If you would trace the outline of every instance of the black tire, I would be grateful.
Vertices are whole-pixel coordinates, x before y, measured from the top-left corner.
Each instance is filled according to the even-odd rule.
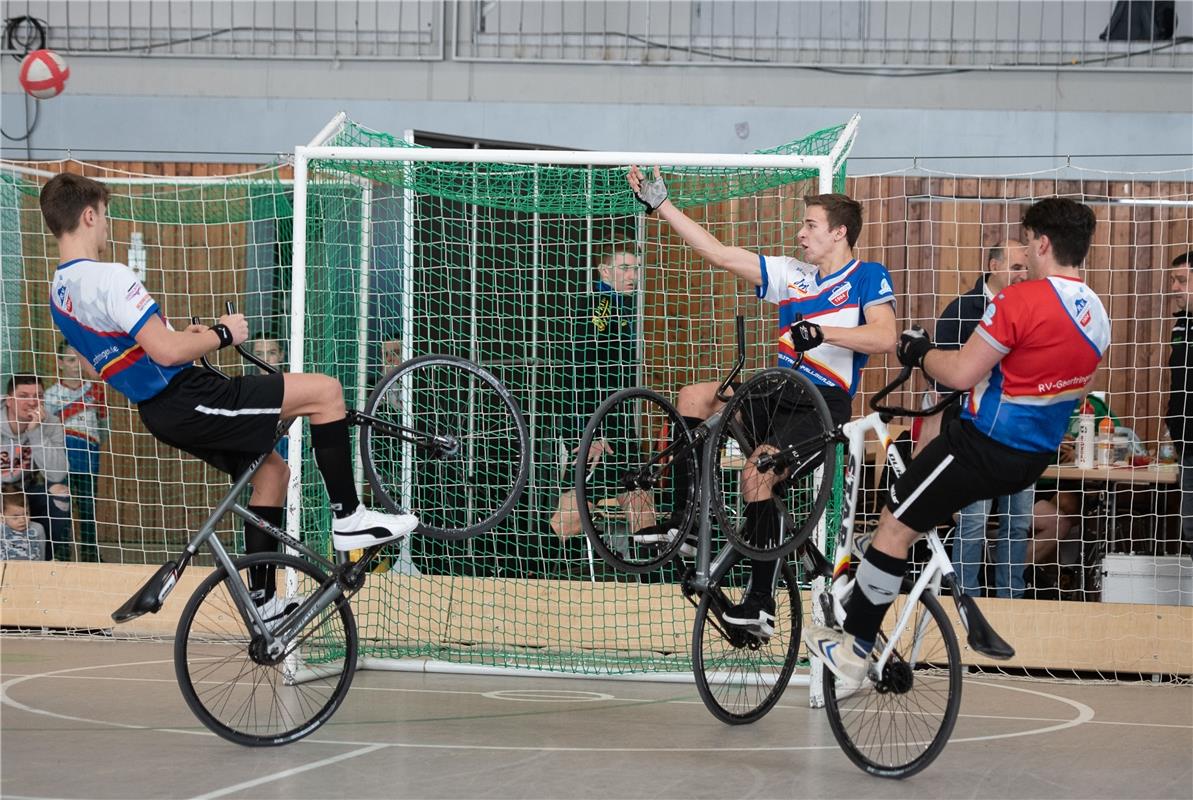
[[[757,373],[739,387],[724,407],[720,421],[713,429],[710,447],[706,448],[704,468],[714,475],[710,504],[716,521],[730,543],[744,555],[764,560],[786,557],[810,535],[824,511],[832,491],[833,477],[837,468],[837,447],[829,437],[835,428],[822,395],[806,377],[787,368],[769,368]],[[782,534],[777,542],[765,543],[751,541],[744,531],[744,468],[758,462],[757,447],[775,443],[798,448],[802,465],[793,476],[784,480],[774,498],[782,516]],[[796,442],[784,433],[792,419],[797,419],[800,428]],[[775,415],[775,408],[799,409],[798,416],[789,412]],[[818,481],[814,466],[824,465]]]
[[[190,598],[180,618],[175,639],[174,656],[176,677],[189,708],[209,730],[228,740],[246,746],[274,746],[290,743],[313,733],[332,716],[348,692],[356,666],[358,643],[357,629],[348,600],[343,597],[314,616],[296,635],[285,658],[270,664],[257,663],[250,654],[252,635],[231,594],[230,581],[240,580],[247,585],[249,568],[275,570],[279,592],[286,592],[286,568],[292,569],[298,581],[294,596],[313,595],[326,578],[316,567],[298,557],[282,553],[258,553],[236,560],[238,575],[231,577],[221,568],[209,575]],[[292,681],[296,660],[301,656],[307,663],[325,666],[321,673],[299,684]]]
[[[775,590],[775,631],[764,645],[752,634],[723,624],[714,608],[720,602],[715,598],[717,591],[724,599],[724,606],[740,603],[745,590],[745,559],[730,571],[717,590],[705,592],[698,607],[693,630],[693,670],[698,691],[707,709],[722,722],[735,725],[751,723],[761,718],[776,704],[786,689],[797,663],[803,624],[801,597],[795,574],[790,565],[784,561]]]
[[[672,442],[688,441],[690,430],[673,405],[657,393],[640,387],[619,391],[604,401],[589,420],[576,453],[575,472],[576,505],[581,527],[596,552],[615,569],[641,574],[658,568],[673,559],[697,520],[698,466],[695,448],[681,446],[672,458],[660,452]],[[602,442],[605,449],[591,469],[587,467],[596,442]],[[639,531],[628,530],[639,519],[653,523]],[[598,520],[598,510],[609,508],[609,514]],[[667,538],[660,535],[673,529],[677,533]],[[662,541],[643,542],[647,537]],[[626,487],[640,477],[633,488]],[[634,510],[644,512],[640,518]]]
[[[432,355],[415,358],[400,365],[377,384],[366,404],[365,413],[382,421],[412,429],[422,434],[453,436],[459,443],[458,451],[448,456],[389,435],[371,425],[364,424],[359,438],[364,473],[376,497],[390,513],[408,509],[420,517],[417,532],[436,539],[461,540],[492,529],[506,518],[520,498],[528,480],[531,451],[527,425],[512,394],[494,375],[468,360],[451,356]]]
[[[933,762],[948,742],[960,708],[963,668],[953,627],[935,595],[925,591],[884,672],[884,681],[879,685],[868,681],[855,693],[839,699],[836,695],[836,677],[826,668],[822,676],[826,709],[833,734],[851,761],[869,774],[889,778],[906,778],[919,772]],[[886,633],[897,621],[898,603],[888,613],[875,650],[886,646]],[[913,649],[914,632],[919,627],[923,628],[918,656],[913,664],[907,660]]]

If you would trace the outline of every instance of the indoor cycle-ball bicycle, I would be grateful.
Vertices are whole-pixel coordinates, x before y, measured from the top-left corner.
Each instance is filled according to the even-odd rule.
[[[584,464],[590,443],[605,437],[606,485],[588,486],[583,481],[597,471],[577,469],[578,510],[594,549],[613,565],[633,573],[653,570],[675,558],[686,538],[698,529],[695,564],[683,577],[683,593],[699,603],[693,628],[692,664],[700,696],[713,714],[727,723],[753,722],[772,708],[786,687],[797,663],[803,616],[797,574],[786,558],[796,552],[800,576],[813,587],[813,618],[838,626],[844,621],[843,601],[852,587],[854,527],[866,434],[875,433],[895,478],[906,469],[886,427],[895,416],[926,416],[939,412],[955,395],[926,410],[882,406],[883,400],[911,377],[909,367],[870,400],[871,415],[834,427],[820,394],[806,377],[788,368],[770,368],[759,372],[733,390],[722,410],[691,431],[669,401],[646,389],[628,389],[611,396],[591,418],[576,463]],[[923,534],[929,558],[905,583],[878,639],[868,677],[861,688],[838,690],[835,676],[823,669],[819,688],[833,733],[851,760],[869,773],[886,777],[908,777],[930,764],[946,745],[959,711],[963,668],[956,636],[938,598],[942,589],[952,595],[972,649],[997,660],[1011,658],[1015,651],[993,631],[973,599],[962,593],[936,530]],[[585,514],[586,502],[614,490],[649,493],[667,536],[651,531],[640,537],[653,543],[637,551],[611,548]],[[739,601],[746,590],[738,575],[742,558],[781,559],[773,590],[776,608],[774,634],[769,638],[722,621],[723,610]],[[782,476],[773,495],[782,521],[779,541],[762,546],[745,535],[742,495],[733,478],[743,470],[743,460],[751,460],[756,470]],[[811,539],[828,503],[836,471],[838,443],[847,446],[840,528],[831,532],[832,562]],[[787,443],[772,424],[782,407],[799,407],[819,418],[819,431]],[[700,458],[702,480],[675,481],[676,474],[694,468]],[[710,554],[714,523],[727,544],[714,557]],[[665,447],[657,444],[663,421],[672,433]],[[781,442],[756,454],[760,442]]]
[[[339,551],[331,561],[307,543],[266,522],[239,502],[267,452],[245,469],[176,559],[166,562],[112,617],[118,624],[159,610],[192,559],[206,546],[214,558],[215,569],[202,580],[181,613],[174,641],[175,674],[187,704],[205,726],[217,734],[241,745],[282,745],[309,735],[329,719],[349,692],[360,641],[349,599],[364,586],[372,559],[385,545],[369,546],[356,560]],[[361,413],[350,409],[348,420],[361,428],[359,443],[365,475],[374,497],[389,510],[411,509],[420,518],[415,533],[438,539],[463,539],[489,530],[505,519],[522,494],[529,474],[530,450],[528,429],[514,397],[496,377],[473,362],[452,356],[432,355],[410,359],[380,378]],[[263,530],[285,545],[285,552],[263,552],[235,558],[215,534],[221,520],[228,511]],[[250,575],[265,580],[272,595],[285,601],[283,614],[267,620],[250,594]],[[237,351],[263,371],[277,371],[239,345]],[[285,436],[291,420],[280,422],[275,439]],[[203,367],[223,374],[203,358]]]

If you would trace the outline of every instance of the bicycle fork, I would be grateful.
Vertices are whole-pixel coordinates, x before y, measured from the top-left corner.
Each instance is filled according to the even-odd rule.
[[[976,652],[996,660],[1005,660],[1014,656],[1015,650],[992,627],[973,598],[963,592],[956,581],[952,563],[939,538],[933,534],[925,539],[932,555],[914,585],[905,586],[907,600],[896,624],[890,630],[904,631],[916,609],[918,598],[927,590],[939,596],[943,587],[953,599],[966,635],[967,644]],[[854,579],[836,580],[830,591],[820,597],[826,618],[840,625],[845,621],[844,601],[853,587]],[[922,626],[928,622],[926,616],[919,620],[913,641],[913,651],[906,656],[913,661],[917,658],[923,634]],[[888,642],[879,655],[875,668],[880,675],[896,644],[893,640]]]

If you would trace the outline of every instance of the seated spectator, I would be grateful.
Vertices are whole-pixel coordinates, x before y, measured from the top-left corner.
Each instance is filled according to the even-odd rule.
[[[1060,490],[1041,481],[1036,502],[1033,508],[1033,533],[1028,556],[1028,563],[1035,566],[1067,563],[1080,560],[1080,553],[1066,553],[1061,548],[1063,543],[1070,540],[1079,540],[1082,528],[1083,510],[1087,505],[1083,492],[1078,490]],[[1116,436],[1125,436],[1134,454],[1145,454],[1146,450],[1133,431],[1122,424],[1109,407],[1103,394],[1094,391],[1086,397],[1093,410],[1096,429],[1107,416],[1115,426]],[[1076,456],[1075,449],[1081,406],[1077,406],[1070,418],[1069,429],[1058,450],[1057,464],[1074,463]]]
[[[57,418],[46,413],[43,402],[43,389],[40,381],[35,375],[14,375],[7,381],[4,404],[0,411],[0,482],[5,490],[18,491],[25,495],[26,507],[30,517],[49,533],[52,549],[46,553],[56,560],[70,560],[72,543],[70,494],[67,485],[69,462],[66,450],[63,427]]]
[[[0,560],[45,560],[46,542],[45,530],[40,524],[30,520],[27,511],[25,497],[20,491],[4,490],[2,500],[2,517],[0,517]]]
[[[268,334],[263,334],[258,338],[248,342],[250,353],[261,360],[284,372],[287,359],[286,343]]]
[[[400,365],[403,361],[402,354],[402,341],[398,338],[384,340],[381,344],[383,370],[387,373]]]

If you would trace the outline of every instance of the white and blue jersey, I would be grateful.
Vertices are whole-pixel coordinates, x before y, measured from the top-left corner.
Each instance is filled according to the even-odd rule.
[[[866,324],[866,309],[885,303],[894,304],[895,298],[889,273],[881,263],[853,260],[829,276],[821,277],[815,266],[792,258],[759,255],[762,284],[756,290],[759,298],[779,306],[778,365],[793,368],[797,360],[788,328],[800,317],[821,325],[850,328]],[[869,356],[837,345],[825,343],[805,353],[798,369],[816,384],[846,390],[852,397],[858,388],[860,373]]]
[[[92,366],[104,380],[135,403],[150,399],[164,389],[172,377],[188,365],[166,366],[155,363],[135,340],[135,336],[152,316],[157,315],[170,327],[159,307],[133,272],[124,264],[78,259],[59,265],[51,283],[50,303],[53,319],[65,338]]]

